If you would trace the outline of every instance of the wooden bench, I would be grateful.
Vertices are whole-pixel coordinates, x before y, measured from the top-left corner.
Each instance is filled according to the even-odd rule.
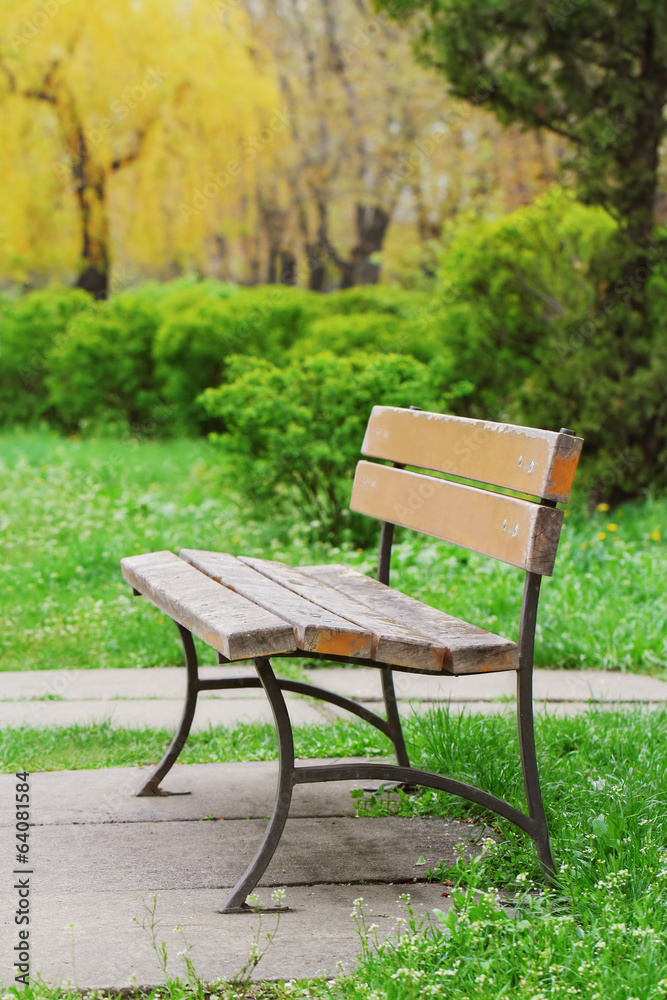
[[[177,623],[184,646],[188,684],[182,720],[171,746],[138,795],[170,794],[158,786],[176,760],[189,734],[199,691],[263,686],[271,705],[279,738],[279,780],[274,810],[255,858],[221,907],[221,912],[240,912],[274,854],[287,818],[293,787],[298,783],[352,779],[371,779],[432,787],[462,796],[511,821],[533,838],[545,873],[553,872],[548,830],[541,797],[533,731],[532,684],[534,638],[541,577],[552,574],[564,512],[555,505],[567,502],[583,442],[568,429],[553,432],[380,405],[372,410],[361,454],[393,465],[358,462],[350,508],[382,520],[377,581],[343,565],[290,567],[278,562],[189,549],[132,556],[121,560],[125,580]],[[504,670],[517,671],[517,707],[523,776],[529,812],[523,813],[497,797],[462,782],[411,767],[401,728],[391,674],[395,670],[457,675]],[[389,587],[390,559],[395,524],[416,530],[493,557],[526,570],[518,644],[422,603]],[[393,743],[397,765],[375,762],[295,765],[292,730],[283,692],[309,694],[348,710],[383,731]],[[358,703],[309,684],[275,677],[269,658],[281,656],[319,658],[379,668],[387,720]],[[193,634],[216,649],[218,663],[253,660],[257,676],[199,680]],[[518,493],[521,497],[407,470],[408,465]]]

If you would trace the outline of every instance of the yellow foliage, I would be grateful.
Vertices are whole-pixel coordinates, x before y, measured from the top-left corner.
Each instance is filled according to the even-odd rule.
[[[82,215],[86,213],[91,240],[109,241],[108,216],[112,205],[114,248],[135,262],[158,268],[172,262],[198,262],[208,239],[239,224],[237,207],[243,193],[255,190],[257,156],[271,157],[287,132],[282,101],[272,72],[259,65],[248,42],[245,14],[238,8],[222,19],[211,2],[176,3],[163,0],[116,0],[105,4],[82,0],[0,0],[1,71],[0,82],[2,160],[0,171],[4,207],[0,223],[0,269],[4,275],[22,279],[31,271],[58,271],[62,275],[79,267],[84,235]]]

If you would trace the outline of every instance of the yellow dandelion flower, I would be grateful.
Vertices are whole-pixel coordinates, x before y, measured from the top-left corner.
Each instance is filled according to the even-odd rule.
[[[610,505],[607,503],[599,503],[596,508],[597,512],[606,512],[610,510]]]
[[[652,532],[650,536],[652,540],[657,542],[661,540],[661,536],[660,531],[657,529]]]
[[[618,525],[615,523],[608,523],[607,526],[607,530],[610,532],[614,532],[618,530]]]
[[[606,539],[607,536],[605,531],[601,531],[597,533],[597,538],[602,541]]]
[[[583,552],[584,551],[588,548],[588,544],[587,542],[584,542],[580,543],[580,548]]]

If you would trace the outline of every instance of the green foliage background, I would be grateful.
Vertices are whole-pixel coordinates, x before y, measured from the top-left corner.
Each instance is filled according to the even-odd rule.
[[[598,267],[617,231],[604,209],[583,206],[558,185],[533,204],[499,219],[460,218],[445,231],[438,272],[429,292],[377,285],[322,295],[280,285],[243,288],[190,278],[123,291],[105,302],[94,302],[79,291],[54,288],[0,301],[0,418],[5,425],[46,422],[68,434],[156,437],[215,433],[235,458],[238,473],[255,501],[295,499],[326,534],[336,535],[343,520],[350,475],[372,403],[408,405],[554,429],[569,425],[587,440],[579,480],[593,502],[617,501],[667,486],[667,335],[667,271],[658,250],[643,272],[604,284]],[[649,319],[632,339],[632,358],[616,341],[637,284],[645,293]]]

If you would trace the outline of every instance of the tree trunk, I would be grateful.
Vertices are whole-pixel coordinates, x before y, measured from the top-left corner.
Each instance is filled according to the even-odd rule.
[[[327,263],[330,259],[335,259],[335,252],[329,241],[328,230],[328,209],[322,195],[318,193],[316,200],[318,218],[317,239],[314,243],[310,238],[308,218],[304,203],[301,197],[297,195],[297,205],[299,216],[299,225],[303,236],[308,268],[308,289],[314,291],[321,292],[325,290]]]
[[[309,290],[320,292],[324,291],[325,284],[327,253],[320,243],[306,243],[306,251],[309,271],[308,278],[308,286]]]
[[[106,197],[106,178],[103,170],[92,163],[87,148],[84,137],[80,139],[78,160],[73,164],[73,171],[76,181],[76,195],[80,211],[82,246],[81,255],[83,266],[76,285],[100,300],[108,298],[110,265],[109,250],[109,226]]]
[[[285,229],[286,213],[275,205],[273,200],[268,202],[264,200],[262,194],[258,191],[259,210],[262,225],[266,234],[268,246],[268,256],[266,278],[267,283],[274,284],[279,281],[279,268],[281,256],[281,246]]]
[[[269,249],[267,273],[266,282],[270,284],[276,284],[278,277],[278,257],[279,251],[277,246],[269,244]]]
[[[370,260],[372,255],[381,251],[390,221],[390,215],[380,206],[369,206],[358,203],[356,207],[356,226],[358,242],[352,252],[351,267],[352,273],[350,277],[343,272],[343,281],[350,280],[350,284],[342,284],[342,288],[358,284],[377,284],[380,274],[380,265]]]
[[[285,285],[296,286],[296,259],[293,253],[287,250],[280,250],[280,282]]]

